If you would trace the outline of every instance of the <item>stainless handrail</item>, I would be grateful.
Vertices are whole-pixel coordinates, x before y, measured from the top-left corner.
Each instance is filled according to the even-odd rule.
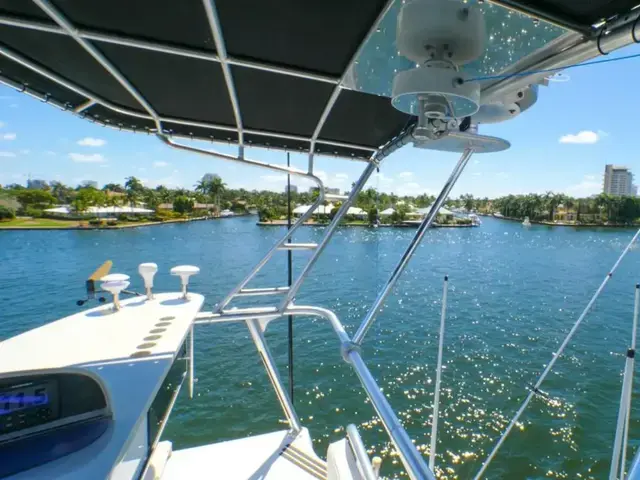
[[[361,344],[367,332],[372,325],[386,298],[390,294],[420,243],[424,235],[435,219],[440,208],[444,203],[453,187],[464,169],[473,153],[473,149],[466,149],[463,153],[429,212],[422,221],[418,229],[404,253],[371,307],[353,337],[353,342],[359,345]]]
[[[626,478],[628,480],[640,480],[640,447],[636,453],[632,461],[630,470]]]
[[[351,424],[347,426],[346,432],[347,434],[347,439],[352,450],[360,467],[360,470],[365,480],[377,480],[377,477],[373,469],[372,465],[365,448],[360,435],[355,425]]]
[[[197,316],[196,324],[242,321],[254,322],[254,331],[258,331],[264,342],[260,327],[261,321],[266,322],[290,316],[318,316],[329,321],[340,340],[342,356],[354,369],[366,393],[388,434],[411,480],[435,480],[435,477],[422,456],[413,443],[360,355],[358,348],[350,339],[338,317],[330,310],[323,308],[311,306],[291,306],[283,311],[275,311],[271,309],[247,309],[246,313],[239,311],[233,311],[218,313],[210,312],[202,313]],[[282,407],[286,412],[288,398],[286,391],[280,382],[279,388],[274,381],[274,386],[279,393]],[[256,337],[252,331],[254,342]],[[256,344],[257,348],[263,348]],[[272,369],[276,370],[275,364]]]
[[[256,319],[245,320],[254,343],[259,353],[275,392],[292,429],[296,432],[300,432],[302,428],[298,416],[292,403],[283,385],[279,375],[277,367],[266,344],[266,341],[262,332],[262,328]]]

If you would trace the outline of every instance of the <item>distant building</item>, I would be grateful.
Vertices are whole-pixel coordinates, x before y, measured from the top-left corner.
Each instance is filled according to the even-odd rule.
[[[603,192],[610,195],[623,196],[635,195],[633,181],[633,175],[627,167],[609,164],[605,166],[605,170]]]
[[[295,185],[286,185],[285,188],[284,192],[287,193],[288,193],[289,189],[292,193],[298,193],[298,187]]]
[[[47,188],[48,186],[47,182],[45,180],[35,179],[28,179],[27,182],[27,188],[30,189],[37,189],[42,190]]]
[[[339,195],[341,192],[339,188],[335,188],[325,187],[325,193],[337,195]]]

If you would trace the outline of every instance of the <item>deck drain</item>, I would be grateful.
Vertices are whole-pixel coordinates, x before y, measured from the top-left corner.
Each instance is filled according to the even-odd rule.
[[[161,316],[160,321],[170,321],[175,319],[175,316],[164,316],[166,317],[162,317]]]
[[[137,358],[149,356],[151,355],[151,352],[147,350],[141,350],[130,355],[131,358]]]
[[[157,327],[164,327],[169,326],[172,324],[169,322],[160,322],[155,325]]]
[[[155,346],[157,344],[153,342],[147,342],[149,343],[144,343],[136,347],[138,350],[142,350],[149,349]]]
[[[151,335],[146,337],[142,340],[147,341],[154,341],[159,339],[163,336],[161,335]]]
[[[158,328],[150,330],[150,333],[155,334],[162,333],[166,331],[166,329],[162,328]]]

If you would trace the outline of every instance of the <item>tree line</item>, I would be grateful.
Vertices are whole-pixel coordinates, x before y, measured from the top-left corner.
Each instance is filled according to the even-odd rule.
[[[255,209],[269,218],[282,218],[287,216],[288,197],[286,192],[276,192],[267,190],[230,189],[218,175],[206,175],[191,188],[169,188],[160,184],[153,188],[145,187],[139,179],[133,176],[126,178],[123,184],[109,182],[98,189],[89,182],[73,187],[57,181],[40,184],[41,188],[27,188],[23,185],[11,184],[0,188],[0,219],[13,209],[19,214],[41,216],[44,209],[57,205],[70,205],[76,212],[83,212],[92,206],[143,205],[149,209],[158,211],[162,205],[171,205],[174,212],[183,214],[192,212],[197,204],[205,204],[208,210],[230,209],[239,212]],[[522,218],[528,216],[531,220],[554,221],[560,214],[578,222],[602,222],[631,223],[640,218],[640,197],[623,197],[601,194],[586,198],[577,198],[562,194],[547,192],[543,194],[509,195],[493,199],[465,194],[447,201],[445,205],[451,208],[459,208],[482,213],[500,213],[507,217]],[[353,205],[362,208],[374,219],[376,213],[391,207],[398,212],[396,216],[404,216],[409,205],[421,208],[431,205],[435,198],[431,195],[401,196],[368,188],[360,192]],[[291,208],[301,205],[311,205],[318,197],[318,188],[303,192],[291,191]]]

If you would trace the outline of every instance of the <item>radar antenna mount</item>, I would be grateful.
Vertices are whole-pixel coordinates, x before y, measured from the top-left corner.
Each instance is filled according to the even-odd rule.
[[[398,16],[396,42],[400,54],[417,63],[415,68],[397,73],[393,81],[392,94],[392,104],[397,110],[419,117],[413,136],[419,140],[437,140],[451,130],[459,129],[462,119],[475,114],[480,106],[480,88],[478,83],[469,80],[460,66],[477,58],[483,53],[486,33],[483,15],[477,5],[464,4],[458,1],[413,0],[404,4]]]

